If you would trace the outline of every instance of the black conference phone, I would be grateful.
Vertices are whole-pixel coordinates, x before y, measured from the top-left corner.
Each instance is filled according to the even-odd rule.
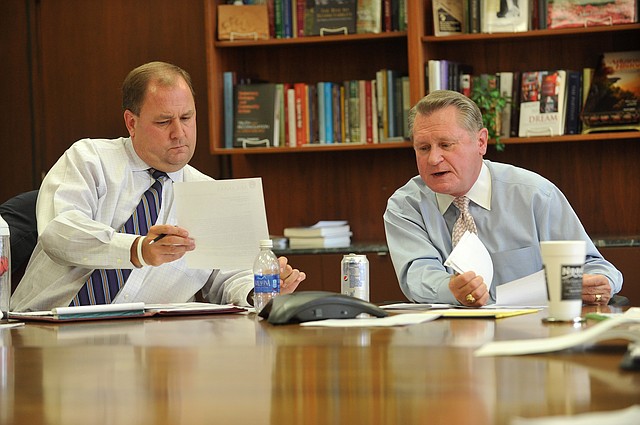
[[[389,314],[379,307],[361,299],[342,294],[325,291],[300,291],[289,294],[279,295],[269,301],[259,313],[259,316],[265,318],[270,324],[286,324],[328,319],[339,319],[354,318],[363,312],[376,317],[385,317]]]

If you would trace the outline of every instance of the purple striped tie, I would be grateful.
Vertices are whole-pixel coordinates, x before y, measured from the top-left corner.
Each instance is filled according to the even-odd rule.
[[[131,273],[131,269],[96,269],[89,278],[71,302],[70,306],[104,304],[108,304],[112,302],[118,292],[122,287]],[[129,219],[117,232],[122,233],[146,235],[150,227],[156,222],[162,199],[162,188],[163,180],[168,177],[166,173],[152,169],[149,170],[155,180],[151,187],[143,195],[139,203]]]

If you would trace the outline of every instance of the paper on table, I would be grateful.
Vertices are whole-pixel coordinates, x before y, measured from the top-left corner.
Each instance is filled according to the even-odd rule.
[[[640,308],[629,308],[622,316],[602,321],[595,325],[582,331],[554,337],[522,340],[498,341],[488,343],[476,350],[474,354],[480,356],[517,355],[543,353],[557,351],[588,343],[595,343],[602,340],[617,339],[625,339],[640,342],[640,330],[631,328],[616,329],[619,325],[631,323],[640,323]]]
[[[477,275],[481,275],[488,289],[491,287],[493,275],[493,264],[489,253],[484,245],[475,233],[465,231],[462,237],[449,256],[445,261],[445,265],[452,268],[457,272],[462,274],[468,271],[473,271]]]
[[[636,424],[640,423],[640,405],[634,405],[627,408],[619,410],[599,412],[589,412],[572,415],[530,418],[516,417],[511,420],[510,425],[600,425],[604,424],[611,425],[621,425]]]
[[[248,178],[197,182],[180,182],[174,184],[177,218],[178,224],[188,230],[191,237],[195,239],[197,249],[186,253],[185,257],[189,268],[216,269],[250,269],[259,250],[259,240],[269,238],[261,178]]]
[[[545,276],[544,275],[544,269],[540,271],[516,280],[500,285],[496,286],[496,306],[548,306]]]
[[[431,314],[415,313],[413,314],[403,314],[390,316],[382,318],[366,318],[344,319],[332,319],[304,322],[299,324],[302,326],[335,327],[385,327],[409,325],[431,321],[440,317],[436,314]]]

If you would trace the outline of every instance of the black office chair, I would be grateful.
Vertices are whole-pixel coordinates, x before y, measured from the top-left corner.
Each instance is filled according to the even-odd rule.
[[[8,223],[10,231],[11,260],[12,276],[12,294],[24,274],[26,266],[35,247],[37,239],[37,226],[35,209],[38,190],[34,190],[17,195],[0,205],[0,214],[4,220]]]

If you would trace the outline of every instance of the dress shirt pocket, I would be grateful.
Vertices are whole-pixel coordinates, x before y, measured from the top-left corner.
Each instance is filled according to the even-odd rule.
[[[539,271],[542,267],[542,262],[539,247],[535,246],[528,246],[520,248],[498,252],[491,254],[494,267],[494,276],[499,278],[493,280],[499,284],[506,283],[516,279],[524,277]]]

